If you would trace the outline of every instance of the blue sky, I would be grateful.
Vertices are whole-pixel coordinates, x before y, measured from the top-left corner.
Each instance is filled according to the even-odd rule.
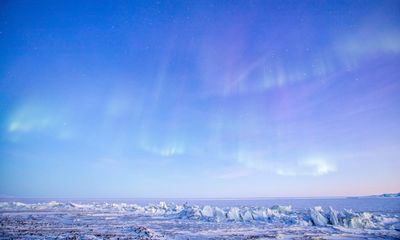
[[[0,195],[5,196],[32,197],[251,197],[364,195],[400,191],[400,70],[400,5],[398,1],[91,1],[2,1],[0,8]]]

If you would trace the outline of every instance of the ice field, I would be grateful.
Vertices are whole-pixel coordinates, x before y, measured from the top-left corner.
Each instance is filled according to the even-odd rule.
[[[347,199],[325,200],[333,205],[354,204],[354,209],[336,209],[332,207],[325,207],[326,202],[319,200],[323,207],[319,206],[300,208],[307,202],[315,203],[315,199],[304,199],[300,200],[292,199],[284,200],[293,202],[296,207],[284,205],[261,206],[273,202],[279,202],[279,200],[262,202],[262,200],[256,201],[198,201],[199,205],[190,203],[169,203],[163,202],[141,205],[134,203],[124,203],[120,201],[110,202],[59,202],[55,201],[36,203],[26,203],[10,201],[0,203],[1,239],[41,239],[45,238],[90,239],[275,239],[349,239],[367,238],[396,239],[400,238],[400,224],[399,199]],[[370,211],[358,211],[363,206],[359,203],[364,201],[376,202],[376,206],[383,204],[384,210],[377,208]]]

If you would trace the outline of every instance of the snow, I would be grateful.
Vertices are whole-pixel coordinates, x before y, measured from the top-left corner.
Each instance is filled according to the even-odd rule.
[[[32,239],[47,237],[82,237],[86,239],[97,238],[124,238],[129,237],[133,239],[235,239],[268,238],[272,237],[289,238],[301,236],[332,238],[356,238],[360,237],[381,238],[393,238],[400,237],[400,215],[390,213],[354,212],[350,210],[336,210],[331,207],[326,209],[317,206],[307,209],[293,210],[291,206],[273,206],[269,208],[257,206],[226,207],[187,205],[182,205],[163,202],[141,206],[136,204],[118,203],[65,203],[52,201],[47,203],[0,202],[0,220],[2,228],[0,232],[0,238],[23,238],[28,237]]]

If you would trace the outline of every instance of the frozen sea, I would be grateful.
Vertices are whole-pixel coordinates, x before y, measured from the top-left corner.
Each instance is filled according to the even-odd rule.
[[[372,198],[290,198],[246,199],[16,199],[6,198],[0,199],[0,239],[185,239],[400,239],[400,198],[370,197]]]

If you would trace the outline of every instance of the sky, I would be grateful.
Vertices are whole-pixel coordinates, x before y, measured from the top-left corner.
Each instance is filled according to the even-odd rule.
[[[0,196],[29,197],[103,197],[202,198],[293,197],[340,196],[366,195],[400,191],[400,20],[400,1],[100,1],[13,1],[0,2]]]

